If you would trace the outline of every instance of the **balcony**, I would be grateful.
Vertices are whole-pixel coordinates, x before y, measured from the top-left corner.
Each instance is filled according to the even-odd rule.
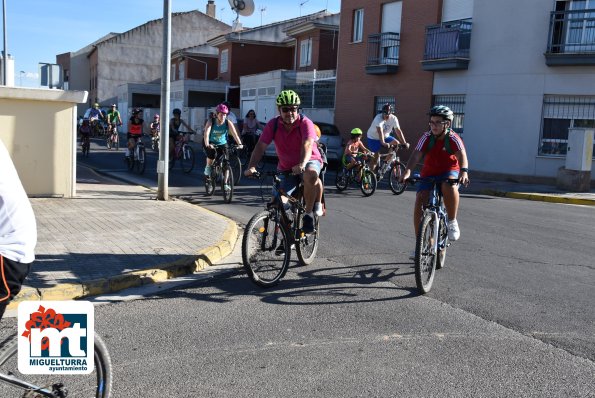
[[[471,32],[472,24],[470,20],[456,20],[426,27],[426,41],[422,69],[428,71],[468,69]]]
[[[399,33],[391,32],[382,33],[369,35],[368,40],[368,54],[367,63],[365,69],[367,74],[392,74],[397,72],[398,68],[400,38]]]
[[[545,54],[546,61],[546,65],[551,66],[580,65],[595,65],[595,9],[584,9],[586,10],[556,11],[551,12],[547,50]]]

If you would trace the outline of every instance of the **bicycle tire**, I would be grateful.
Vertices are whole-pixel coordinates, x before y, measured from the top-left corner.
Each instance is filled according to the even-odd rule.
[[[365,197],[369,197],[375,192],[377,185],[377,178],[375,173],[368,169],[364,169],[362,173],[362,177],[360,183],[360,188],[362,193]]]
[[[242,163],[238,155],[237,154],[230,156],[229,162],[233,173],[235,185],[239,185],[241,180],[242,174]]]
[[[216,182],[216,171],[215,165],[212,165],[211,171],[210,175],[204,177],[205,188],[205,192],[207,196],[211,196],[214,194]]]
[[[436,254],[431,254],[431,250],[433,235],[433,230],[434,218],[432,214],[427,214],[421,219],[418,235],[416,240],[415,273],[416,284],[418,289],[421,294],[426,294],[431,290],[435,274],[436,266]]]
[[[303,234],[303,232],[296,243],[296,253],[300,263],[305,266],[310,265],[313,261],[316,255],[319,243],[320,230],[319,223],[319,217],[314,215],[314,225],[315,231],[310,234]]]
[[[396,195],[400,195],[405,191],[406,187],[406,182],[399,182],[400,177],[404,174],[404,166],[399,162],[395,162],[392,166],[390,170],[389,181],[389,185],[392,192]]]
[[[112,148],[112,137],[110,134],[106,140],[106,146],[108,150],[111,150]]]
[[[116,152],[117,151],[119,150],[119,135],[117,134],[114,135],[115,140],[114,140]]]
[[[446,249],[448,245],[448,231],[446,222],[446,218],[440,218],[439,229],[439,248],[436,263],[436,269],[441,269],[445,266],[446,256]],[[440,248],[443,244],[444,247]]]
[[[138,149],[138,159],[136,159],[136,167],[137,171],[139,174],[143,174],[145,170],[146,166],[146,163],[145,150],[144,146],[140,146]]]
[[[222,167],[221,171],[222,175],[221,182],[221,188],[223,196],[224,203],[230,203],[233,197],[234,184],[234,180],[233,171],[229,164],[225,163]]]
[[[84,142],[82,146],[82,153],[84,157],[88,157],[89,155],[90,143],[86,142]]]
[[[61,383],[72,397],[89,396],[91,391],[95,392],[94,397],[101,398],[109,398],[111,393],[113,380],[113,369],[110,355],[106,345],[99,335],[95,334],[94,343],[94,371],[97,378],[92,378],[89,374],[77,375],[68,374],[30,375],[23,375],[18,372],[18,342],[16,334],[0,348],[0,373],[7,374],[11,374],[16,378],[44,389],[45,388]],[[21,387],[6,383],[0,383],[0,396],[5,397],[14,395],[16,388],[20,388],[23,394],[27,394],[27,390]],[[18,395],[21,396],[31,396],[29,395]]]
[[[128,170],[131,171],[134,169],[135,162],[134,155],[134,150],[131,150],[129,156],[125,158],[125,159],[127,163]]]
[[[291,256],[291,251],[289,235],[287,231],[279,222],[280,216],[277,209],[272,209],[257,213],[251,218],[246,227],[243,235],[242,246],[242,258],[243,266],[251,281],[261,287],[271,287],[277,284],[284,276],[288,270]]]
[[[187,145],[182,148],[181,158],[180,156],[180,162],[182,169],[184,173],[189,173],[193,170],[195,163],[195,159],[194,152],[193,148],[189,145]]]
[[[345,190],[348,186],[349,180],[348,182],[348,178],[345,167],[340,169],[337,173],[335,181],[335,185],[337,189],[341,192]]]

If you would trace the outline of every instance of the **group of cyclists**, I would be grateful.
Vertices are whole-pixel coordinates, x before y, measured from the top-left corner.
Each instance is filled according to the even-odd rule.
[[[218,105],[205,122],[202,146],[206,156],[204,176],[210,175],[212,164],[217,155],[226,150],[231,136],[240,150],[245,143],[251,148],[251,155],[244,175],[248,177],[256,173],[256,166],[262,158],[268,145],[274,141],[278,159],[277,169],[282,172],[281,188],[290,195],[303,180],[305,204],[305,214],[303,220],[303,233],[311,233],[314,228],[313,215],[322,216],[324,212],[322,200],[323,186],[320,175],[326,161],[318,143],[320,131],[309,118],[300,113],[301,102],[297,93],[291,90],[282,90],[276,98],[278,116],[270,120],[264,125],[257,120],[255,110],[249,110],[244,118],[241,131],[238,131],[237,117],[230,110],[229,103],[224,102]],[[420,178],[432,177],[441,179],[452,178],[459,179],[459,183],[465,185],[469,184],[468,161],[464,145],[459,135],[451,128],[454,117],[452,109],[438,104],[429,110],[429,130],[421,135],[409,159],[404,173],[400,178],[401,184],[407,180],[418,163],[423,163]],[[351,129],[350,140],[346,143],[343,158],[344,165],[349,169],[360,165],[358,158],[363,154],[373,154],[371,165],[372,169],[376,167],[381,150],[399,145],[409,146],[395,113],[393,105],[387,103],[373,120],[367,131],[367,147],[362,141],[363,131],[358,127]],[[460,236],[457,215],[459,201],[458,184],[442,183],[442,190],[449,221],[449,240],[456,241]],[[181,117],[181,109],[175,108],[169,122],[170,156],[177,141],[183,138],[183,127],[189,133],[195,132]],[[137,140],[141,138],[143,130],[142,110],[134,109],[128,125],[128,146],[125,156],[129,155]],[[421,183],[417,188],[413,217],[414,228],[416,235],[423,205],[427,201],[431,186]],[[107,117],[108,123],[115,125],[123,123],[114,103]],[[150,128],[153,137],[158,137],[160,130],[160,117],[156,114]],[[92,117],[99,117],[95,111]]]

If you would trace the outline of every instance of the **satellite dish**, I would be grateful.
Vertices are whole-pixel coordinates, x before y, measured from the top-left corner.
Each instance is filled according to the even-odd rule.
[[[253,14],[254,10],[254,4],[253,0],[228,0],[232,10],[238,14],[238,16],[249,16]]]

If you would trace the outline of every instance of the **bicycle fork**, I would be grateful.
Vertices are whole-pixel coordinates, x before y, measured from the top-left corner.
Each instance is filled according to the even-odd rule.
[[[432,237],[433,239],[431,243],[430,253],[431,255],[435,255],[438,253],[439,235],[438,236],[439,228],[439,217],[437,212],[435,211],[427,211],[432,214],[431,215],[433,220],[432,231]]]

